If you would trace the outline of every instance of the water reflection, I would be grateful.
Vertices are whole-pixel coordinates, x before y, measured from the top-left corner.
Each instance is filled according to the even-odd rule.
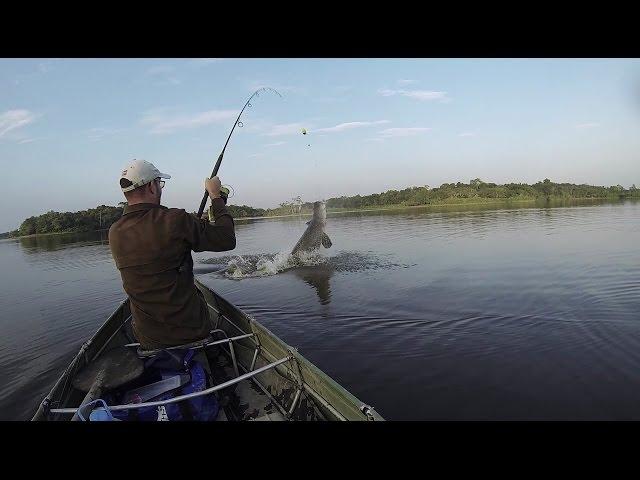
[[[34,254],[43,251],[53,251],[72,246],[91,245],[95,244],[108,245],[108,230],[100,231],[76,233],[41,235],[22,237],[17,240],[25,253],[30,254]]]
[[[296,268],[290,271],[292,274],[303,281],[315,290],[321,305],[328,305],[331,300],[331,296],[330,279],[335,271],[334,267],[331,265],[319,265],[317,266],[311,266]]]

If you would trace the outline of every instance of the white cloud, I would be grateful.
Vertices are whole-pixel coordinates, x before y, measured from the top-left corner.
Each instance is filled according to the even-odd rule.
[[[287,142],[281,141],[280,142],[270,143],[271,144],[266,144],[265,147],[270,147],[279,146],[284,144]]]
[[[405,128],[391,128],[380,131],[379,133],[382,138],[401,137],[413,136],[428,132],[432,129],[428,127],[409,127]]]
[[[436,91],[418,90],[402,90],[380,89],[378,92],[383,96],[392,96],[399,95],[417,99],[423,101],[436,101],[447,102],[451,100],[447,96],[447,92]]]
[[[417,82],[416,80],[406,79],[401,79],[396,82],[401,85],[406,85],[414,83],[418,83]]]
[[[265,155],[261,153],[254,153],[256,154],[252,154],[248,155],[249,158],[254,157],[260,157]]]
[[[476,133],[472,132],[464,132],[457,135],[460,137],[475,137],[476,135]]]
[[[5,137],[9,132],[26,126],[34,122],[39,116],[39,115],[24,109],[18,109],[14,110],[9,110],[1,114],[0,115],[0,138]]]
[[[591,123],[587,123],[576,125],[576,128],[581,129],[598,127],[601,124],[593,122]]]
[[[149,127],[152,134],[166,134],[175,132],[181,130],[196,128],[215,123],[223,123],[235,118],[238,112],[234,110],[212,110],[190,114],[172,114],[167,112],[163,109],[155,109],[144,114],[140,121],[141,125]]]
[[[303,128],[309,128],[309,126],[306,126],[300,123],[291,123],[287,124],[281,124],[273,125],[270,131],[264,134],[268,136],[278,136],[285,135],[300,134]]]
[[[23,144],[30,143],[37,140],[36,138],[28,138],[18,141],[18,144]]]
[[[338,125],[332,127],[322,128],[315,130],[315,132],[339,132],[355,128],[365,127],[368,126],[389,123],[389,120],[379,120],[381,121],[365,122],[352,122],[342,123]]]

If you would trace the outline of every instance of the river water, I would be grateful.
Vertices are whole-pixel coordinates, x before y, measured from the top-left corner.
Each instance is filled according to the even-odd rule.
[[[328,215],[327,231],[334,245],[303,265],[291,269],[286,256],[305,228],[306,217],[237,221],[237,248],[234,252],[193,254],[199,270],[223,268],[221,272],[199,274],[198,278],[257,319],[355,395],[391,420],[640,420],[640,202],[586,202],[563,206],[473,207],[460,212],[445,208],[418,208],[386,212],[365,212]],[[0,241],[0,419],[28,420],[78,350],[125,297],[104,233],[59,235]]]

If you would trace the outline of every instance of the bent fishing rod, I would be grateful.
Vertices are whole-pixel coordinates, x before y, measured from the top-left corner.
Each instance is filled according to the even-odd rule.
[[[216,176],[222,161],[226,149],[230,139],[237,125],[242,128],[243,124],[240,119],[247,106],[251,107],[251,100],[255,97],[259,96],[259,92],[266,91],[271,91],[275,93],[280,97],[282,97],[282,95],[274,89],[269,87],[264,87],[255,91],[249,98],[244,105],[237,118],[227,138],[223,148],[218,158],[210,177],[209,178]],[[202,217],[209,195],[206,188],[197,214],[198,219]]]

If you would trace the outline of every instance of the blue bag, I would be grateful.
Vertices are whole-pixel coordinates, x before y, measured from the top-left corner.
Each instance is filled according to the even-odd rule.
[[[165,392],[152,398],[147,399],[143,402],[154,402],[174,398],[182,395],[205,390],[208,386],[206,371],[200,362],[193,360],[194,350],[178,349],[180,350],[165,350],[148,360],[145,365],[145,372],[140,381],[135,383],[138,388],[173,377],[189,375],[189,381],[180,387]],[[117,411],[111,412],[116,419],[134,421],[214,421],[218,414],[219,406],[214,393],[160,406]],[[125,398],[131,401],[132,396],[130,391],[113,394],[108,403],[112,405],[122,402]],[[130,403],[140,403],[134,400]]]

